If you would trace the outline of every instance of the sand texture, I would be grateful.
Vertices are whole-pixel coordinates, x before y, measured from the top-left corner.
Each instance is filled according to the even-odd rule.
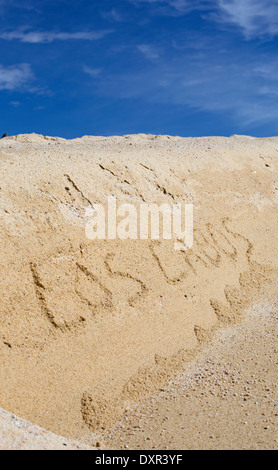
[[[75,443],[72,441],[56,435],[41,428],[16,417],[10,413],[0,409],[0,450],[90,450],[89,446],[79,443]]]
[[[260,139],[236,136],[229,138],[212,137],[199,139],[143,135],[116,137],[86,137],[70,141],[36,135],[21,135],[0,140],[0,247],[0,407],[56,434],[75,439],[101,432],[114,425],[132,405],[159,390],[204,348],[208,339],[213,337],[219,327],[230,327],[243,318],[244,313],[255,304],[275,300],[277,271],[278,138]],[[93,203],[105,203],[110,195],[125,203],[194,203],[194,247],[186,252],[174,251],[172,241],[131,240],[127,241],[114,240],[92,241],[85,236],[86,208]]]
[[[195,359],[187,364],[183,371],[158,392],[152,393],[144,403],[138,404],[126,411],[123,417],[112,429],[108,429],[102,437],[102,441],[106,448],[152,450],[150,449],[189,450],[276,450],[278,446],[278,417],[277,346],[278,329],[277,324],[277,305],[263,301],[249,309],[243,321],[218,332],[213,339],[200,353]]]

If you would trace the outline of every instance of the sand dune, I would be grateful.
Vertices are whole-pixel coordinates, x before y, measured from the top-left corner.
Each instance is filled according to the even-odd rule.
[[[272,281],[277,275],[278,138],[258,139],[246,136],[192,138],[144,135],[134,135],[119,137],[85,137],[71,141],[32,134],[7,138],[0,142],[1,181],[0,186],[0,293],[0,407],[56,433],[76,439],[111,425],[132,402],[157,389],[185,365],[219,326],[231,325],[239,320],[250,305],[269,294]],[[173,251],[173,241],[127,240],[90,241],[85,235],[86,209],[90,204],[105,203],[109,195],[114,195],[120,203],[194,203],[194,247],[186,252]]]

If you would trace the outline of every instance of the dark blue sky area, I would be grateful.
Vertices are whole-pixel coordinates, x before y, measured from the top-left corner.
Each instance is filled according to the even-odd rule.
[[[0,132],[13,134],[34,132],[70,138],[85,135],[118,135],[138,132],[187,136],[245,134],[259,136],[278,135],[278,4],[276,0],[56,0],[0,0],[1,21],[0,26]]]

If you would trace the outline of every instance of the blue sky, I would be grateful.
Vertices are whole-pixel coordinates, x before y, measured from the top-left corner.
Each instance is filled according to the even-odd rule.
[[[12,134],[35,132],[43,134],[72,138],[84,135],[119,135],[138,132],[187,136],[246,134],[258,136],[278,135],[278,0],[54,0],[0,0],[0,132]]]

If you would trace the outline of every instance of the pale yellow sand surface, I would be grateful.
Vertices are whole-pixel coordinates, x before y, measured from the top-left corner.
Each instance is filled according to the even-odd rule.
[[[277,305],[266,302],[254,305],[241,323],[218,332],[209,345],[172,380],[161,391],[151,394],[146,402],[128,409],[121,420],[116,426],[108,430],[102,438],[106,448],[148,450],[154,449],[185,450],[276,450],[278,446],[278,427],[277,338],[278,334],[277,317]]]
[[[277,276],[277,213],[278,193],[277,172],[278,138],[261,139],[239,136],[228,138],[211,137],[195,139],[164,136],[85,137],[71,141],[34,135],[23,135],[0,140],[0,241],[1,245],[0,260],[0,407],[54,433],[76,439],[98,435],[115,424],[126,411],[162,388],[202,351],[208,338],[214,337],[219,327],[229,327],[239,321],[251,306],[276,297],[275,281]],[[174,251],[172,241],[115,240],[91,241],[85,235],[86,209],[90,204],[106,202],[110,195],[125,203],[194,203],[194,247],[186,252]]]

